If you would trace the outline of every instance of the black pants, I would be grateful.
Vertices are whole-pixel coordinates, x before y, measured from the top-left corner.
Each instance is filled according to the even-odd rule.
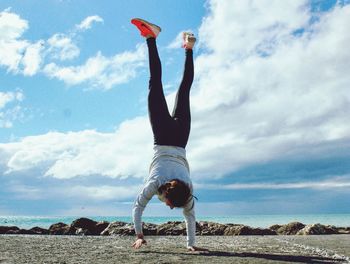
[[[178,90],[174,107],[173,113],[170,115],[164,94],[161,79],[162,71],[155,38],[148,38],[147,42],[149,54],[150,78],[149,85],[148,106],[149,116],[154,137],[154,144],[159,145],[166,145],[177,146],[185,148],[186,147],[190,132],[191,117],[190,112],[190,102],[189,98],[190,94],[190,90],[193,80],[194,75],[193,54],[192,50],[186,50],[186,55],[184,73],[180,86]]]

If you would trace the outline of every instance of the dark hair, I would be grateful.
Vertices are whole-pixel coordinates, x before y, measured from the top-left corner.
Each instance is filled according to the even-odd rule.
[[[165,198],[169,199],[170,203],[171,202],[174,207],[183,207],[187,202],[192,195],[189,186],[187,185],[182,181],[178,179],[173,179],[172,181],[168,182],[162,186],[161,185],[160,190],[165,190]]]

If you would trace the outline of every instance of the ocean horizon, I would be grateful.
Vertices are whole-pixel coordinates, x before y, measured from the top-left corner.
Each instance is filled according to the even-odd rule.
[[[210,221],[225,224],[230,223],[247,225],[253,227],[257,227],[266,228],[275,224],[285,224],[296,221],[308,224],[320,223],[326,225],[331,225],[339,227],[350,227],[350,214],[296,214],[294,215],[246,215],[224,216],[197,216],[197,221]],[[55,223],[61,222],[69,224],[76,219],[82,217],[86,217],[98,221],[107,221],[111,222],[116,221],[121,221],[131,223],[132,221],[131,216],[0,216],[0,226],[17,226],[20,228],[31,228],[37,226],[44,228],[46,228]],[[144,216],[142,219],[143,222],[158,224],[164,223],[168,221],[185,221],[182,216],[169,217],[165,216]]]

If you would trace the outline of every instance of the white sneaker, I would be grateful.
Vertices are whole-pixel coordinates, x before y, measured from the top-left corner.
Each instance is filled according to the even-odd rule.
[[[183,47],[186,49],[193,49],[193,47],[196,41],[196,38],[193,33],[189,32],[183,32]]]

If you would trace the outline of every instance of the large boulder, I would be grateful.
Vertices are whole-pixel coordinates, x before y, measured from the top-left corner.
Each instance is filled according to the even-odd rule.
[[[321,235],[334,234],[338,234],[338,231],[336,227],[328,225],[324,225],[317,223],[318,224],[313,224],[307,225],[296,234],[299,235]]]
[[[271,226],[270,229],[275,231],[280,235],[293,235],[297,234],[300,230],[304,228],[306,226],[302,223],[298,222],[292,222],[285,225],[280,225],[282,226],[277,225]]]
[[[173,236],[180,235],[186,235],[186,226],[185,222],[177,221],[168,221],[167,223],[161,224],[157,226],[157,235],[175,235]]]
[[[91,234],[91,232],[90,230],[94,229],[95,225],[96,227],[97,222],[93,220],[86,218],[78,218],[72,222],[70,226],[74,228],[75,228],[76,233],[79,230],[80,233],[82,229],[83,230],[87,231],[87,233]]]
[[[17,230],[10,230],[5,234],[16,234],[14,235],[21,234],[33,235],[38,234],[33,231],[25,229],[19,229]]]
[[[54,224],[49,227],[49,234],[52,235],[66,235],[76,233],[71,229],[70,225],[64,224],[66,223],[59,222]]]
[[[46,229],[39,227],[35,226],[37,227],[34,227],[28,230],[35,233],[36,234],[41,235],[45,235],[49,234],[49,230],[47,229]]]
[[[270,225],[269,229],[277,232],[278,229],[282,227],[282,225],[276,224],[271,226]]]
[[[85,236],[86,235],[92,235],[88,229],[78,228],[76,229],[75,230],[75,235]]]
[[[102,222],[97,222],[93,220],[86,218],[81,218],[74,220],[71,224],[71,231],[75,232],[75,234],[80,235],[100,235],[103,230],[109,225],[109,222],[104,221]]]
[[[147,236],[152,235],[157,235],[157,227],[159,227],[155,224],[149,223],[144,223],[143,226],[143,234]]]
[[[99,236],[106,228],[107,228],[110,223],[107,221],[99,221],[101,222],[97,222],[95,228],[96,234],[97,232]]]
[[[115,221],[117,222],[111,222],[101,233],[101,235],[107,236],[108,235],[121,235],[119,236],[134,235],[135,233],[134,228],[132,224],[127,223],[119,221]]]
[[[213,222],[202,221],[198,223],[199,227],[200,228],[198,228],[200,232],[198,233],[201,235],[207,236],[208,235],[224,235],[224,232],[227,227],[227,225]]]
[[[14,231],[17,230],[21,229],[16,226],[0,226],[0,234],[5,234],[9,231],[12,230]]]
[[[231,236],[244,235],[274,235],[278,234],[273,230],[260,228],[253,228],[249,226],[241,225],[236,225],[232,226],[229,226],[225,229],[224,234],[225,235]]]
[[[339,234],[350,234],[350,227],[338,227],[336,228],[338,233]]]

